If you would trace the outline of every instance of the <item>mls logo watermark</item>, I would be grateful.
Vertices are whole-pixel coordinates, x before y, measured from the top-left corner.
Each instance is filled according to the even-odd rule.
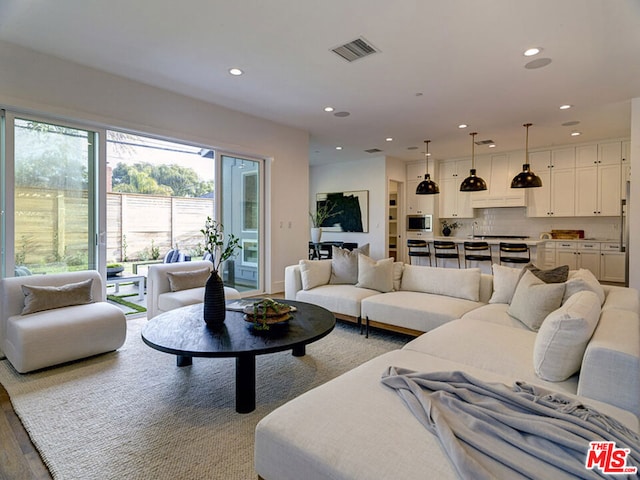
[[[598,468],[605,474],[633,474],[637,473],[637,466],[626,466],[627,457],[630,451],[630,449],[616,448],[615,442],[590,442],[585,463],[585,467],[590,470]]]

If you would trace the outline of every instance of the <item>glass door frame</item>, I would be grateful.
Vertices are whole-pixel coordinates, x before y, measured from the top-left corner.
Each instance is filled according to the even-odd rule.
[[[106,175],[106,162],[101,160],[105,158],[106,148],[106,130],[89,124],[78,123],[64,119],[43,116],[17,110],[5,110],[2,128],[3,151],[0,166],[0,177],[3,193],[0,203],[2,213],[0,225],[0,238],[2,249],[0,253],[0,276],[14,276],[16,247],[15,239],[15,120],[19,119],[55,125],[68,128],[86,131],[93,135],[93,145],[92,159],[88,163],[88,223],[87,227],[88,265],[91,269],[99,270],[102,276],[106,278],[106,241],[102,241],[106,231],[106,187],[98,180]]]
[[[259,198],[258,221],[258,282],[257,289],[240,292],[244,296],[259,295],[265,293],[265,269],[266,265],[265,258],[266,244],[265,221],[266,201],[267,197],[265,188],[266,184],[266,163],[265,159],[224,150],[215,150],[215,174],[214,178],[215,192],[214,212],[216,220],[223,223],[223,212],[225,197],[223,178],[223,157],[230,157],[236,159],[258,163],[258,178]],[[236,259],[242,255],[241,251],[236,258]]]

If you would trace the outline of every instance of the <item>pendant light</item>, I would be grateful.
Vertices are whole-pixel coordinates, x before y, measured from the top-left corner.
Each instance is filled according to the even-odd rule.
[[[474,155],[475,153],[475,137],[477,134],[477,132],[473,132],[469,134],[472,136],[472,165],[470,171],[470,176],[464,179],[460,187],[460,191],[467,192],[471,192],[482,191],[487,190],[487,185],[484,179],[480,177],[476,176],[475,161]]]
[[[429,155],[428,146],[431,140],[425,140],[425,157],[426,167],[424,179],[422,182],[420,182],[416,189],[416,195],[425,195],[440,194],[439,187],[430,177],[428,170],[428,160]]]
[[[542,187],[542,180],[530,170],[528,146],[528,133],[529,127],[533,125],[531,123],[523,124],[526,129],[525,163],[523,166],[523,171],[514,177],[511,183],[511,188],[531,188]]]

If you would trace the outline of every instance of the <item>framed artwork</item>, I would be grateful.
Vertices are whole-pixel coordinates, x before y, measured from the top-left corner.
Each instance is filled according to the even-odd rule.
[[[334,213],[321,225],[323,231],[348,232],[355,232],[368,233],[368,190],[362,191],[353,191],[329,193],[320,193],[316,194],[316,208],[328,205],[332,208]]]

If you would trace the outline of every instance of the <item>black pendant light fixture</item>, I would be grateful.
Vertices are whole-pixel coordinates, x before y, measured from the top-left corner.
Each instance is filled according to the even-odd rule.
[[[475,162],[475,137],[477,134],[477,132],[473,132],[469,134],[472,136],[472,165],[470,171],[470,175],[466,178],[465,178],[460,186],[460,191],[467,192],[471,192],[482,191],[487,190],[487,185],[484,179],[476,175]]]
[[[523,166],[523,171],[514,177],[511,183],[511,188],[531,188],[542,187],[542,180],[530,170],[528,146],[528,133],[529,127],[533,125],[530,123],[522,124],[526,129],[525,163]]]
[[[429,155],[428,146],[431,140],[425,140],[425,156],[426,168],[425,173],[424,180],[420,182],[416,189],[416,195],[425,195],[440,194],[439,187],[430,177],[428,170],[428,160]]]

